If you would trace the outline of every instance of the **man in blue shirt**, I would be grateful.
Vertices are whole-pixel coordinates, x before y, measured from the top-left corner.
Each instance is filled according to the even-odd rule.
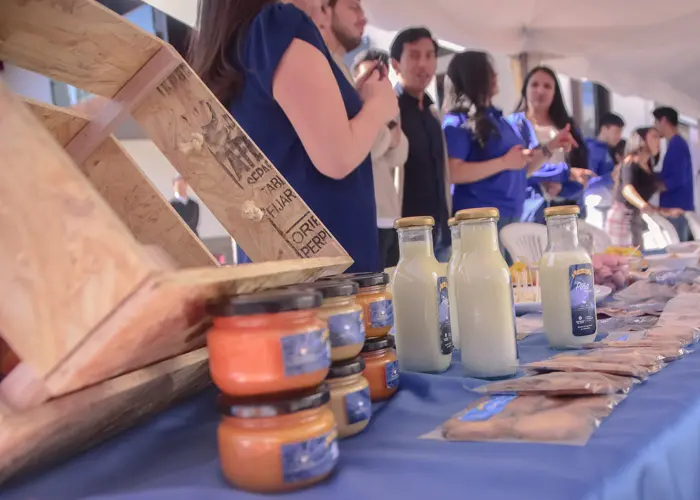
[[[585,202],[587,209],[587,222],[602,229],[605,223],[607,212],[612,203],[613,195],[612,191],[614,182],[613,177],[613,172],[615,165],[615,161],[609,152],[620,143],[625,122],[619,115],[612,113],[606,113],[600,119],[598,136],[594,138],[586,138],[588,153],[589,170],[597,175],[591,179],[585,192]]]
[[[678,133],[679,116],[675,109],[668,107],[661,107],[654,110],[655,124],[660,133],[667,141],[667,148],[663,162],[663,169],[661,174],[664,184],[664,188],[660,195],[660,209],[666,209],[669,219],[676,229],[681,242],[690,240],[690,233],[688,223],[682,212],[694,210],[693,170],[690,150],[688,144]]]

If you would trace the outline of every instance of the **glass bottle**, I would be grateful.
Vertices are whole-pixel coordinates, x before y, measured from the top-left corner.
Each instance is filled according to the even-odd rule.
[[[451,330],[453,343],[455,347],[459,347],[460,343],[458,318],[456,306],[457,306],[456,291],[456,273],[458,266],[461,253],[461,234],[459,225],[455,218],[451,218],[447,221],[451,232],[451,255],[448,264],[448,272],[447,274],[448,282]]]
[[[580,211],[577,206],[548,207],[545,211],[548,235],[548,245],[540,261],[540,280],[544,328],[551,348],[558,349],[572,348],[594,341],[597,333],[597,325],[593,268],[590,257],[585,249],[579,244],[577,218]]]
[[[478,208],[459,211],[456,215],[461,234],[461,254],[455,279],[461,354],[465,375],[478,378],[495,379],[513,376],[517,372],[518,360],[512,287],[510,272],[499,248],[497,225],[499,214],[497,208]]]
[[[398,358],[402,371],[439,372],[446,370],[451,362],[453,347],[450,328],[448,286],[443,268],[435,259],[433,246],[432,231],[435,220],[431,217],[410,217],[397,220],[395,224],[399,236],[400,258],[395,272],[393,285],[395,330]]]

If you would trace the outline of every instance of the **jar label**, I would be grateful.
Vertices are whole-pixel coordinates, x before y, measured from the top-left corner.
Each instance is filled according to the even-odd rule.
[[[285,376],[291,377],[326,369],[330,366],[331,361],[330,352],[330,344],[328,340],[328,336],[325,329],[320,329],[311,332],[287,336],[281,339],[283,364],[284,364]]]
[[[454,347],[452,338],[449,308],[448,285],[447,277],[439,277],[437,281],[438,321],[439,325],[440,345],[441,351],[444,356],[452,353]]]
[[[331,346],[336,347],[359,344],[363,344],[365,339],[365,328],[363,318],[362,311],[355,311],[355,312],[333,315],[328,318],[328,322]]]
[[[399,384],[399,365],[397,360],[389,362],[385,366],[385,370],[386,388],[391,389],[397,388]]]
[[[594,276],[592,264],[576,264],[569,267],[569,278],[570,300],[572,319],[572,332],[574,336],[588,336],[596,333],[597,327],[594,285]]]
[[[346,395],[345,400],[346,417],[349,425],[368,420],[371,418],[372,411],[369,387],[363,389]]]
[[[376,301],[369,304],[370,316],[370,324],[372,328],[381,328],[391,326],[394,324],[393,309],[393,305],[391,300],[383,300],[379,301]]]
[[[467,422],[479,422],[488,420],[492,417],[502,412],[510,402],[514,400],[518,395],[496,395],[490,397],[464,413],[459,419],[460,421]]]
[[[319,437],[300,442],[288,444],[281,446],[281,454],[283,478],[285,483],[295,483],[310,480],[326,474],[333,470],[337,462],[338,458],[337,431],[334,430]]]

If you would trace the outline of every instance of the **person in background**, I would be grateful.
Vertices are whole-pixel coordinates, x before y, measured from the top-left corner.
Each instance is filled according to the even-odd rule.
[[[624,121],[620,116],[613,113],[606,113],[600,119],[598,136],[594,138],[587,138],[586,142],[588,150],[589,170],[596,174],[590,181],[585,194],[585,200],[587,211],[587,217],[586,221],[601,229],[605,227],[605,216],[612,203],[613,193],[613,182],[612,173],[617,163],[614,157],[614,150],[622,139],[622,131],[625,125]]]
[[[173,189],[174,195],[170,202],[172,206],[195,234],[198,234],[199,214],[199,204],[194,200],[190,199],[188,192],[188,185],[182,177],[179,175],[173,179]]]
[[[678,113],[675,109],[668,107],[658,107],[653,113],[658,130],[667,141],[667,147],[663,162],[663,168],[661,174],[665,188],[660,195],[660,207],[666,209],[675,209],[667,211],[669,219],[676,229],[681,242],[689,241],[690,237],[690,229],[683,212],[694,210],[694,185],[693,170],[690,149],[684,138],[678,133],[679,117]]]
[[[379,229],[379,244],[380,258],[384,268],[396,266],[400,257],[397,231],[393,227],[395,220],[401,217],[401,188],[403,184],[403,168],[408,156],[408,141],[397,118],[381,129],[378,137],[371,152],[374,181],[375,198],[377,209],[377,225]],[[377,60],[385,65],[389,60],[389,54],[375,50],[369,50],[357,55],[353,63],[352,72],[355,77],[362,80],[367,72],[373,70]]]
[[[528,194],[523,216],[524,221],[544,223],[544,209],[548,206],[568,205],[577,204],[581,209],[582,217],[585,217],[585,205],[583,201],[583,194],[589,179],[593,174],[588,170],[588,154],[583,138],[566,108],[560,86],[555,71],[545,66],[537,66],[526,75],[521,91],[521,100],[514,113],[508,119],[519,128],[526,142],[533,144],[545,144],[566,128],[579,146],[568,151],[560,150],[551,150],[552,156],[528,178]]]
[[[336,63],[343,72],[349,81],[353,82],[354,80],[343,59],[347,53],[356,49],[361,45],[363,35],[367,20],[360,0],[328,0],[330,22],[328,26],[322,28],[322,35]]]
[[[409,151],[404,171],[402,216],[432,216],[435,220],[433,231],[435,255],[440,262],[447,262],[450,252],[450,232],[447,224],[451,210],[450,184],[440,114],[426,90],[436,74],[438,45],[429,30],[423,27],[412,27],[399,32],[391,44],[391,63],[399,82],[395,88],[399,101],[401,128],[408,139]]]
[[[540,144],[524,138],[519,127],[504,118],[501,110],[492,105],[492,99],[498,92],[498,77],[487,53],[472,51],[467,51],[454,56],[447,70],[452,95],[448,96],[452,108],[443,119],[443,128],[445,133],[451,178],[455,185],[453,201],[455,211],[472,208],[495,207],[500,210],[499,229],[510,223],[520,221],[526,196],[527,174],[539,169],[555,150],[576,146],[567,124],[550,139]]]
[[[242,127],[336,238],[354,260],[351,272],[380,271],[373,181],[370,151],[381,128],[398,114],[397,101],[389,80],[378,71],[373,71],[354,89],[334,61],[319,30],[329,26],[330,15],[326,0],[296,0],[292,1],[250,0],[246,2],[231,2],[227,0],[201,0],[199,7],[199,33],[193,40],[190,57],[194,69]]]
[[[610,237],[613,245],[627,247],[643,246],[642,235],[646,229],[646,225],[642,217],[642,213],[654,213],[658,210],[648,203],[649,199],[664,186],[661,180],[653,171],[653,158],[660,150],[660,134],[655,128],[648,127],[636,129],[627,143],[626,156],[614,181],[615,198],[608,214],[605,227],[607,233]]]

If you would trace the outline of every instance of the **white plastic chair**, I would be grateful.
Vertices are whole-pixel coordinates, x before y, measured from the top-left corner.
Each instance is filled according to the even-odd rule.
[[[604,253],[607,248],[613,244],[608,234],[604,231],[584,221],[580,220],[579,219],[578,224],[579,240],[584,247],[591,253]]]
[[[691,211],[686,211],[685,214],[686,219],[688,222],[691,233],[695,242],[700,242],[700,216],[697,212]]]
[[[644,233],[643,237],[644,247],[646,250],[663,249],[670,244],[680,243],[680,239],[675,228],[668,219],[660,215],[654,214],[642,214],[642,218],[646,223],[648,227],[648,231]]]
[[[504,227],[500,232],[500,238],[502,244],[511,256],[514,261],[523,258],[532,263],[537,263],[544,252],[547,242],[547,230],[545,225],[533,223],[513,223]]]

